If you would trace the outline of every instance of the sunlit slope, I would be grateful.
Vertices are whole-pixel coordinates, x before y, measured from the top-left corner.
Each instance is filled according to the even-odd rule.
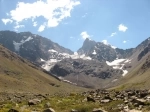
[[[120,85],[114,88],[121,89],[149,89],[150,85],[150,56],[148,53],[140,62],[137,66],[124,77],[117,83]]]
[[[52,93],[59,92],[76,91],[84,90],[82,87],[82,89],[78,87],[61,82],[53,77],[45,73],[39,68],[29,62],[30,61],[25,60],[19,56],[18,56],[12,52],[0,45],[0,92],[23,92],[42,93]]]

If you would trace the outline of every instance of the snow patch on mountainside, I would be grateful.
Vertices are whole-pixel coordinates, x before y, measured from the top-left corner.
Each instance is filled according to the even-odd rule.
[[[97,54],[95,50],[94,50],[92,54],[96,55]]]
[[[46,62],[42,65],[42,68],[48,71],[52,68],[55,64],[56,63],[62,60],[67,58],[76,59],[91,60],[92,60],[91,57],[85,56],[85,54],[81,55],[80,55],[76,52],[75,51],[73,55],[71,55],[67,53],[60,53],[57,51],[53,49],[49,49],[51,50],[48,50],[50,54],[50,58],[49,56],[50,59],[46,61],[44,60],[45,61],[41,60],[41,62],[45,62],[44,61]]]
[[[102,43],[106,45],[112,47],[110,48],[116,49],[117,47],[111,45],[106,41],[108,40],[103,40]]]
[[[110,45],[113,49],[116,49],[117,47]]]
[[[26,40],[22,40],[18,43],[14,41],[13,42],[15,49],[15,51],[19,51],[20,50],[20,46],[27,42],[28,41],[32,40],[33,38],[32,37],[28,37]],[[25,38],[25,37],[24,36],[24,38]]]
[[[57,51],[53,49],[50,49],[49,52],[56,52],[57,54]]]
[[[115,82],[119,79],[115,79],[111,82]]]
[[[129,72],[127,70],[123,70],[124,73],[121,75],[124,76]]]
[[[58,62],[62,60],[52,59],[48,59],[50,60],[44,62],[46,63],[42,65],[42,68],[46,70],[47,71],[48,71]]]
[[[45,62],[45,60],[41,58],[40,57],[41,62]]]
[[[65,79],[62,77],[57,77],[62,81],[70,84],[77,85],[77,84]]]
[[[128,72],[128,71],[123,69],[123,68],[125,64],[126,63],[130,63],[132,61],[128,59],[117,59],[111,62],[107,61],[106,60],[106,64],[113,67],[113,69],[119,69],[123,70],[123,72],[122,76],[125,76]]]

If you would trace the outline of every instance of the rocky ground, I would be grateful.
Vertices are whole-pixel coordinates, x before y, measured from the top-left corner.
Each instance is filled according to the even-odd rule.
[[[149,112],[150,110],[150,90],[131,90],[119,91],[113,90],[109,91],[103,90],[98,89],[98,90],[89,91],[81,93],[59,93],[52,95],[46,94],[42,95],[42,94],[22,93],[13,93],[15,94],[9,93],[0,93],[0,112]]]

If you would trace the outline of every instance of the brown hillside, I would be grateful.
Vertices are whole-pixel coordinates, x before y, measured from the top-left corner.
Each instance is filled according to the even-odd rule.
[[[29,62],[30,61],[25,60],[19,56],[12,52],[0,45],[0,92],[7,92],[11,93],[16,92],[22,92],[29,93],[27,92],[36,93],[52,93],[59,92],[75,91],[81,90],[79,87],[67,84],[68,83],[61,82],[53,77],[45,73],[37,67]],[[84,90],[83,88],[81,89]]]

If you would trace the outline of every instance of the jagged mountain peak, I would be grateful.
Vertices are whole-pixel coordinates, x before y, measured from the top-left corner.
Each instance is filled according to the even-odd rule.
[[[88,54],[90,50],[94,49],[93,48],[96,44],[96,42],[88,38],[86,38],[84,42],[82,47],[77,51],[79,54]]]

